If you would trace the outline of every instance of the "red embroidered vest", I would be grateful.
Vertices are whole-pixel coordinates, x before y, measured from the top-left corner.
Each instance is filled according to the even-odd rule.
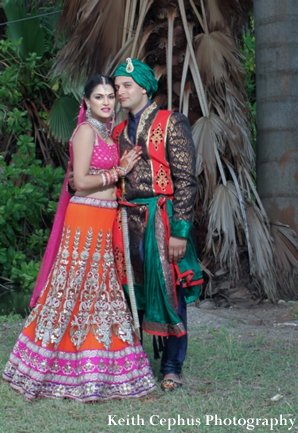
[[[155,195],[162,194],[168,196],[173,196],[173,187],[171,179],[169,163],[166,158],[166,152],[167,128],[169,119],[172,112],[167,110],[159,110],[149,130],[148,153],[150,157],[153,171],[153,187]],[[119,139],[122,132],[127,124],[127,119],[115,127],[113,133],[113,138],[119,147]]]

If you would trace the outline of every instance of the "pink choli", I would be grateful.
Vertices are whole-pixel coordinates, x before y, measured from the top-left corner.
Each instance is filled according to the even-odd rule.
[[[87,121],[82,124],[88,124],[93,129],[95,134],[95,138],[92,155],[90,163],[89,174],[98,174],[106,170],[108,170],[118,165],[119,163],[119,158],[118,151],[116,143],[110,145],[103,141],[97,132]],[[75,130],[71,138],[70,143],[70,159],[72,163],[73,161],[72,140],[80,125],[75,129]]]

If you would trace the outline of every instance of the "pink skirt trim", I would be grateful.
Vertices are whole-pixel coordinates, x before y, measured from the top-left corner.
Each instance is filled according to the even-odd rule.
[[[64,398],[72,398],[81,402],[100,400],[107,400],[113,398],[138,397],[146,394],[155,388],[155,383],[148,362],[141,345],[127,347],[119,351],[93,350],[87,350],[74,353],[59,351],[58,352],[43,348],[28,339],[25,335],[21,334],[15,345],[3,374],[3,378],[9,382],[13,388],[24,394],[29,400],[37,397]]]

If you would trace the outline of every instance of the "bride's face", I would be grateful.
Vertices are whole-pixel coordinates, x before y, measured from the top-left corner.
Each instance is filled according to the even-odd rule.
[[[107,122],[108,119],[110,119],[114,110],[116,101],[115,96],[114,88],[110,85],[106,85],[98,84],[93,90],[90,96],[90,99],[85,99],[88,108],[90,108],[92,117],[103,122]]]

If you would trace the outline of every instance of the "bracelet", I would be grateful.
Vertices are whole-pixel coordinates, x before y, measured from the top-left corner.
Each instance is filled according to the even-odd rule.
[[[118,175],[117,171],[115,167],[114,168],[113,166],[112,171],[114,175],[114,183],[117,183],[119,175],[118,177]]]
[[[118,177],[122,177],[126,175],[126,171],[123,167],[119,166],[115,167],[117,168],[118,172]],[[122,173],[124,174],[120,174],[119,170],[120,171],[124,172]]]
[[[117,166],[117,170],[118,169],[123,171],[123,176],[118,176],[121,177],[126,176],[127,172],[128,169],[132,161],[136,154],[136,153],[137,152],[133,151],[131,156],[125,169],[120,166]]]
[[[105,173],[101,173],[103,183],[102,186],[106,186],[106,180]]]
[[[112,168],[112,169],[104,171],[105,172],[101,173],[103,183],[102,186],[106,186],[115,183],[117,183],[119,177],[117,171],[115,167]]]

